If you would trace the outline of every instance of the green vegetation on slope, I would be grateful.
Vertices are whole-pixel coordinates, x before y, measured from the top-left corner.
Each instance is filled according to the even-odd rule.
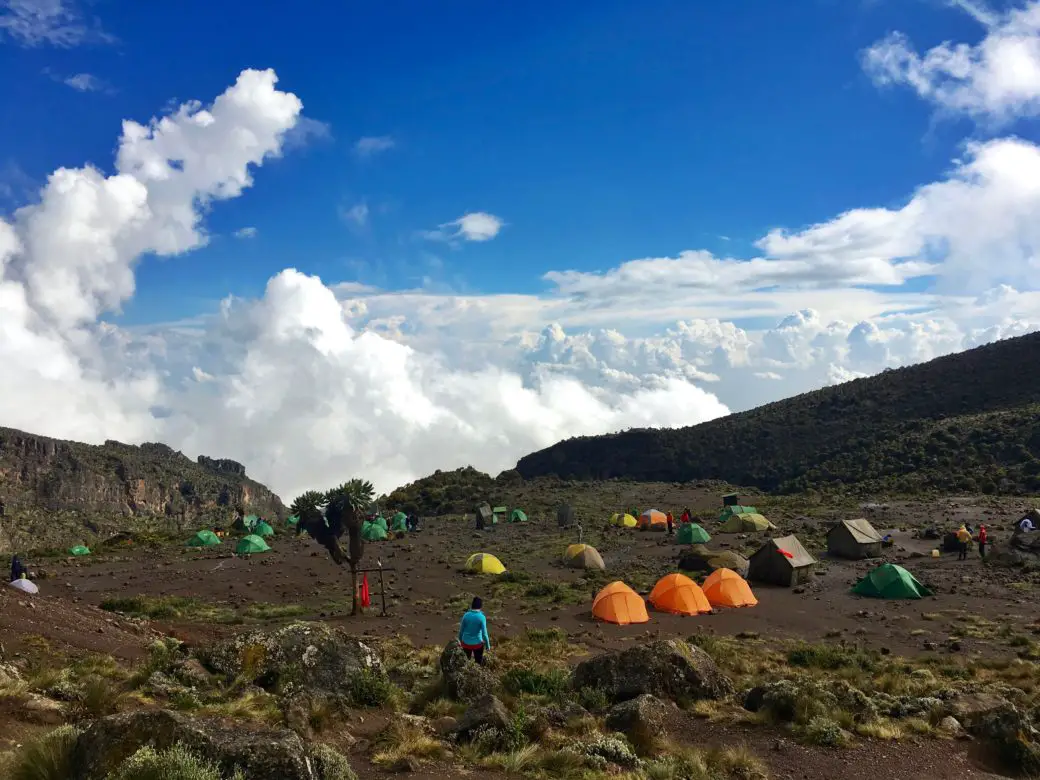
[[[813,392],[692,427],[666,430],[639,429],[606,436],[573,438],[520,459],[516,469],[525,479],[551,475],[566,479],[627,479],[645,481],[679,481],[717,479],[772,491],[795,492],[811,488],[852,487],[867,491],[913,492],[924,489],[993,492],[1040,492],[1040,386],[1027,371],[1040,360],[1040,334],[1032,334]]]

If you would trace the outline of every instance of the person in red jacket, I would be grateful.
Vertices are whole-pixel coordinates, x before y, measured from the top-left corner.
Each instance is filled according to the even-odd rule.
[[[980,557],[984,559],[986,546],[988,539],[988,534],[985,526],[980,524],[977,539],[978,541]]]
[[[684,508],[680,518],[680,522],[685,524],[691,521],[690,513],[688,508]]]

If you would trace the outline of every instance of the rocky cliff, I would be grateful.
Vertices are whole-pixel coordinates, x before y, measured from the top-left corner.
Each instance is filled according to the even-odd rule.
[[[53,439],[0,427],[0,552],[12,545],[61,545],[74,541],[102,538],[109,533],[147,529],[171,532],[230,522],[237,510],[283,520],[287,513],[280,499],[265,486],[248,478],[242,465],[234,461],[201,456],[195,461],[161,443],[148,443],[138,446],[109,441],[100,446]]]

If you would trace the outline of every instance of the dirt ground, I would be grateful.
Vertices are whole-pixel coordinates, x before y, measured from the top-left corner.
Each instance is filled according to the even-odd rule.
[[[812,583],[795,589],[754,585],[759,606],[692,618],[652,612],[649,624],[621,627],[592,620],[591,598],[604,583],[620,578],[646,594],[658,577],[675,570],[681,546],[665,534],[605,528],[604,518],[584,519],[583,538],[597,547],[608,565],[605,579],[562,566],[565,546],[578,541],[577,529],[557,529],[554,517],[534,516],[524,524],[501,524],[479,533],[466,518],[432,518],[408,538],[368,544],[363,563],[369,569],[382,563],[387,609],[382,615],[380,574],[368,573],[372,604],[363,617],[349,617],[349,577],[308,537],[281,533],[271,542],[272,552],[245,558],[232,556],[229,543],[212,550],[186,549],[177,544],[151,549],[124,547],[85,558],[27,561],[45,574],[36,598],[12,591],[0,594],[0,636],[8,654],[31,651],[30,635],[42,636],[59,647],[109,653],[128,660],[137,657],[152,639],[152,630],[169,632],[193,645],[242,628],[234,620],[252,604],[297,606],[300,618],[338,622],[357,635],[409,637],[415,644],[442,644],[454,636],[461,613],[474,593],[484,598],[493,640],[535,627],[557,627],[594,652],[660,637],[687,636],[699,632],[785,638],[847,640],[897,655],[960,654],[1015,655],[1024,637],[1040,632],[1039,578],[1023,570],[984,566],[975,551],[964,563],[951,554],[929,557],[937,542],[916,538],[915,529],[933,522],[946,529],[964,520],[985,521],[991,533],[991,556],[1003,548],[1025,503],[987,499],[947,499],[933,504],[897,503],[850,509],[834,515],[795,516],[796,509],[759,500],[759,505],[781,528],[775,535],[793,531],[821,561]],[[880,770],[892,778],[988,777],[962,747],[928,741],[893,744],[832,753],[821,764],[816,751],[770,737],[757,733],[712,735],[728,741],[749,741],[771,765],[777,778],[873,777]],[[880,561],[853,562],[828,559],[821,548],[824,531],[835,518],[867,516],[881,533],[892,533],[896,541],[884,558],[905,566],[936,593],[921,601],[882,601],[851,596],[849,588]],[[142,595],[191,597],[224,608],[227,618],[215,624],[189,620],[131,621],[97,608],[108,598]],[[618,491],[619,506],[654,504],[677,512],[682,505],[714,518],[718,508],[717,496],[662,486],[641,501]],[[770,534],[716,534],[714,520],[707,520],[711,548],[753,552]],[[466,558],[476,551],[496,554],[514,576],[505,580],[463,572]],[[544,595],[529,595],[532,583],[550,583]]]

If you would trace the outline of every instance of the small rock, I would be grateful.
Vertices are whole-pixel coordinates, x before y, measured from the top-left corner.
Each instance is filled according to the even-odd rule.
[[[959,721],[955,718],[949,715],[942,718],[938,725],[939,729],[945,733],[954,736],[959,735],[963,733],[963,729]]]
[[[414,773],[420,770],[420,765],[418,761],[415,757],[406,754],[395,761],[390,768],[392,772],[403,773]]]

